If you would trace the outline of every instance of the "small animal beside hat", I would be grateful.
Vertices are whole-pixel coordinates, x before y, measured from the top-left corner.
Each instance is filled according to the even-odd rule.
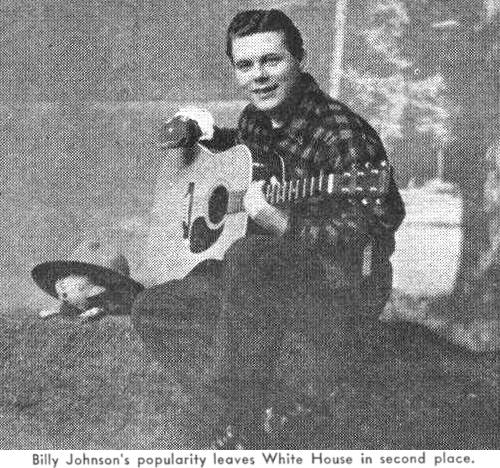
[[[135,296],[144,289],[143,285],[131,278],[129,265],[125,257],[119,251],[104,244],[98,240],[89,240],[79,245],[68,260],[60,260],[44,262],[35,266],[31,273],[33,279],[40,288],[50,295],[60,300],[60,305],[56,308],[39,311],[39,317],[46,318],[59,314],[77,316],[83,320],[89,320],[108,314],[125,314],[129,312]]]

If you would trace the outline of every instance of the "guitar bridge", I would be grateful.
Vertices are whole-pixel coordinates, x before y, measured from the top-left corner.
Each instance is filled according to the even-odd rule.
[[[192,221],[192,213],[194,194],[195,183],[191,181],[188,185],[188,188],[184,197],[186,204],[184,212],[186,215],[182,222],[183,238],[188,240]]]
[[[185,222],[187,221],[183,221],[182,224],[183,233],[183,237],[184,239],[188,239],[189,235],[189,225]]]

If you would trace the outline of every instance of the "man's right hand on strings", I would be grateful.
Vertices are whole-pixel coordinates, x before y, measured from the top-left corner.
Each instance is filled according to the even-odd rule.
[[[244,197],[244,206],[248,216],[263,228],[279,236],[283,235],[287,231],[289,221],[288,216],[285,212],[278,208],[269,204],[265,198],[263,190],[266,181],[260,180],[251,183]]]

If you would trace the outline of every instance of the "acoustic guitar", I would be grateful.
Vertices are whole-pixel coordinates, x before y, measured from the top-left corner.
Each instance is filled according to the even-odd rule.
[[[151,216],[151,224],[146,255],[148,283],[156,284],[183,277],[202,261],[209,259],[222,259],[226,251],[236,240],[245,235],[247,227],[247,217],[243,207],[243,197],[251,182],[254,169],[252,159],[249,149],[243,145],[235,146],[224,152],[214,154],[199,143],[190,148],[178,148],[171,151],[159,174]],[[266,200],[273,205],[285,205],[299,202],[309,197],[322,197],[339,196],[359,198],[364,204],[379,203],[389,185],[389,168],[385,161],[378,166],[355,167],[343,173],[321,173],[315,177],[289,180],[281,183],[267,183],[264,188]]]

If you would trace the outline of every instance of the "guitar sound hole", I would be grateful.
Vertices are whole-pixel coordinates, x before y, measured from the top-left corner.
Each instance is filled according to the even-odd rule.
[[[228,193],[227,189],[223,186],[218,186],[213,191],[208,203],[208,214],[210,222],[214,224],[218,224],[222,221],[224,217],[227,212],[228,204]]]

